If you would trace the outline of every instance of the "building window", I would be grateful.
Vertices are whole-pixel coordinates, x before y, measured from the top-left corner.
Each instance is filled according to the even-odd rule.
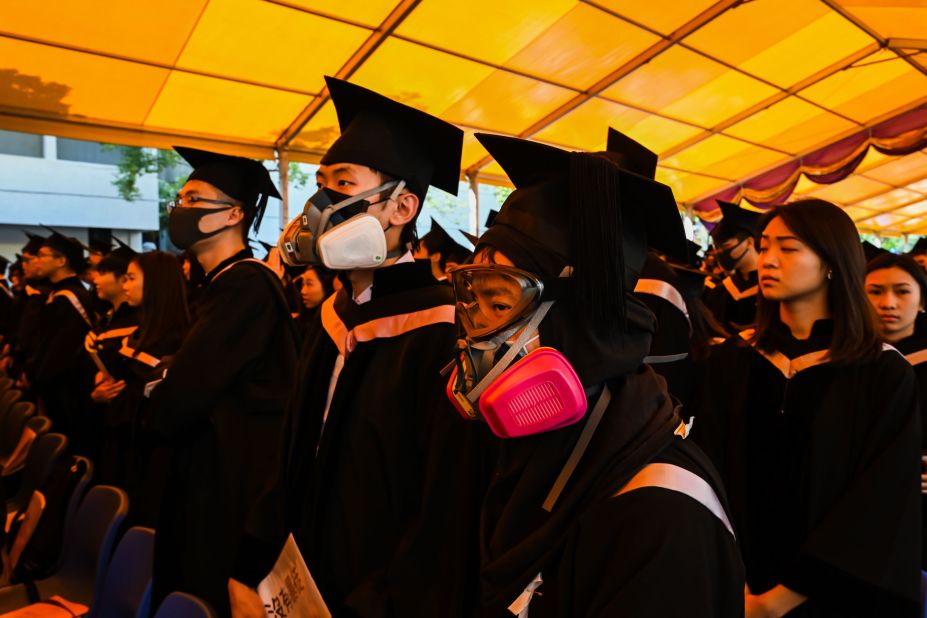
[[[43,136],[39,135],[0,130],[0,154],[5,154],[43,158],[44,151],[43,146]]]
[[[122,151],[117,148],[107,147],[103,144],[93,142],[63,138],[57,138],[57,159],[84,162],[116,165],[122,160]]]

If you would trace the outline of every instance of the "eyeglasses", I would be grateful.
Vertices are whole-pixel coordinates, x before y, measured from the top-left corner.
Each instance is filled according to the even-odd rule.
[[[167,203],[167,211],[169,213],[176,208],[183,207],[194,207],[199,203],[217,204],[230,206],[230,207],[239,205],[238,203],[225,200],[210,199],[196,196],[183,196],[177,195],[175,198]]]

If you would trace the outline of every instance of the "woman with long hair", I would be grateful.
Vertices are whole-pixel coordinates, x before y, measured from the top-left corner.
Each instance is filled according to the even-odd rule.
[[[127,270],[124,286],[128,304],[141,309],[139,329],[124,340],[120,353],[126,358],[128,365],[122,418],[123,440],[109,447],[118,453],[114,460],[125,476],[122,483],[133,501],[133,522],[144,525],[153,525],[160,500],[166,464],[164,457],[151,436],[144,428],[148,390],[162,375],[172,356],[179,348],[190,326],[190,317],[186,300],[186,286],[181,264],[175,256],[163,252],[156,251],[140,254],[131,261]]]
[[[866,292],[878,316],[884,339],[901,352],[912,366],[917,380],[920,399],[922,439],[922,469],[921,486],[922,494],[927,493],[927,454],[927,398],[927,314],[924,309],[927,304],[927,275],[922,267],[910,256],[885,253],[869,261],[866,270]],[[922,498],[922,537],[923,549],[922,562],[927,566],[927,506]]]
[[[907,361],[895,350],[882,344],[881,334],[864,289],[864,256],[853,221],[841,208],[822,200],[806,200],[771,209],[759,224],[759,296],[756,329],[715,348],[696,404],[693,434],[710,455],[723,476],[730,497],[746,569],[746,617],[916,616],[920,602],[919,429],[915,380]]]

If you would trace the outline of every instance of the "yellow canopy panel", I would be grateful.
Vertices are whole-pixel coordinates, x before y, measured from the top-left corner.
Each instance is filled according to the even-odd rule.
[[[6,0],[0,22],[0,128],[162,148],[181,143],[266,158],[286,150],[292,160],[316,161],[338,135],[337,120],[324,88],[324,74],[346,78],[456,123],[466,131],[462,174],[489,182],[505,182],[504,174],[472,136],[479,131],[521,136],[572,149],[603,149],[608,125],[623,131],[660,154],[659,179],[672,187],[681,206],[695,203],[927,103],[927,2],[920,0],[636,0],[137,0],[45,0]],[[884,233],[927,232],[927,154],[887,157],[872,150],[853,174],[836,184],[821,185],[800,176],[793,195],[827,198],[845,206],[863,228]]]

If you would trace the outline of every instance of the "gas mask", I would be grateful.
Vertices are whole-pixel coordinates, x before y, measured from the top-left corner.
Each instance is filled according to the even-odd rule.
[[[576,423],[584,417],[587,406],[586,395],[577,373],[563,354],[552,348],[541,347],[525,354],[525,347],[537,337],[538,328],[555,300],[544,300],[545,283],[531,273],[515,268],[496,265],[472,265],[451,270],[459,316],[467,337],[459,343],[459,355],[447,369],[452,371],[446,392],[455,409],[465,418],[472,420],[483,419],[497,436],[504,438],[518,437],[550,431]]]
[[[307,201],[302,214],[291,221],[282,232],[277,244],[282,261],[291,266],[321,264],[332,270],[348,270],[379,267],[387,258],[399,256],[399,251],[388,252],[385,233],[378,219],[367,212],[370,207],[383,201],[395,201],[405,186],[405,181],[391,181],[373,189],[351,196],[326,188],[321,188]],[[366,199],[383,192],[392,189],[388,199],[371,202]]]

